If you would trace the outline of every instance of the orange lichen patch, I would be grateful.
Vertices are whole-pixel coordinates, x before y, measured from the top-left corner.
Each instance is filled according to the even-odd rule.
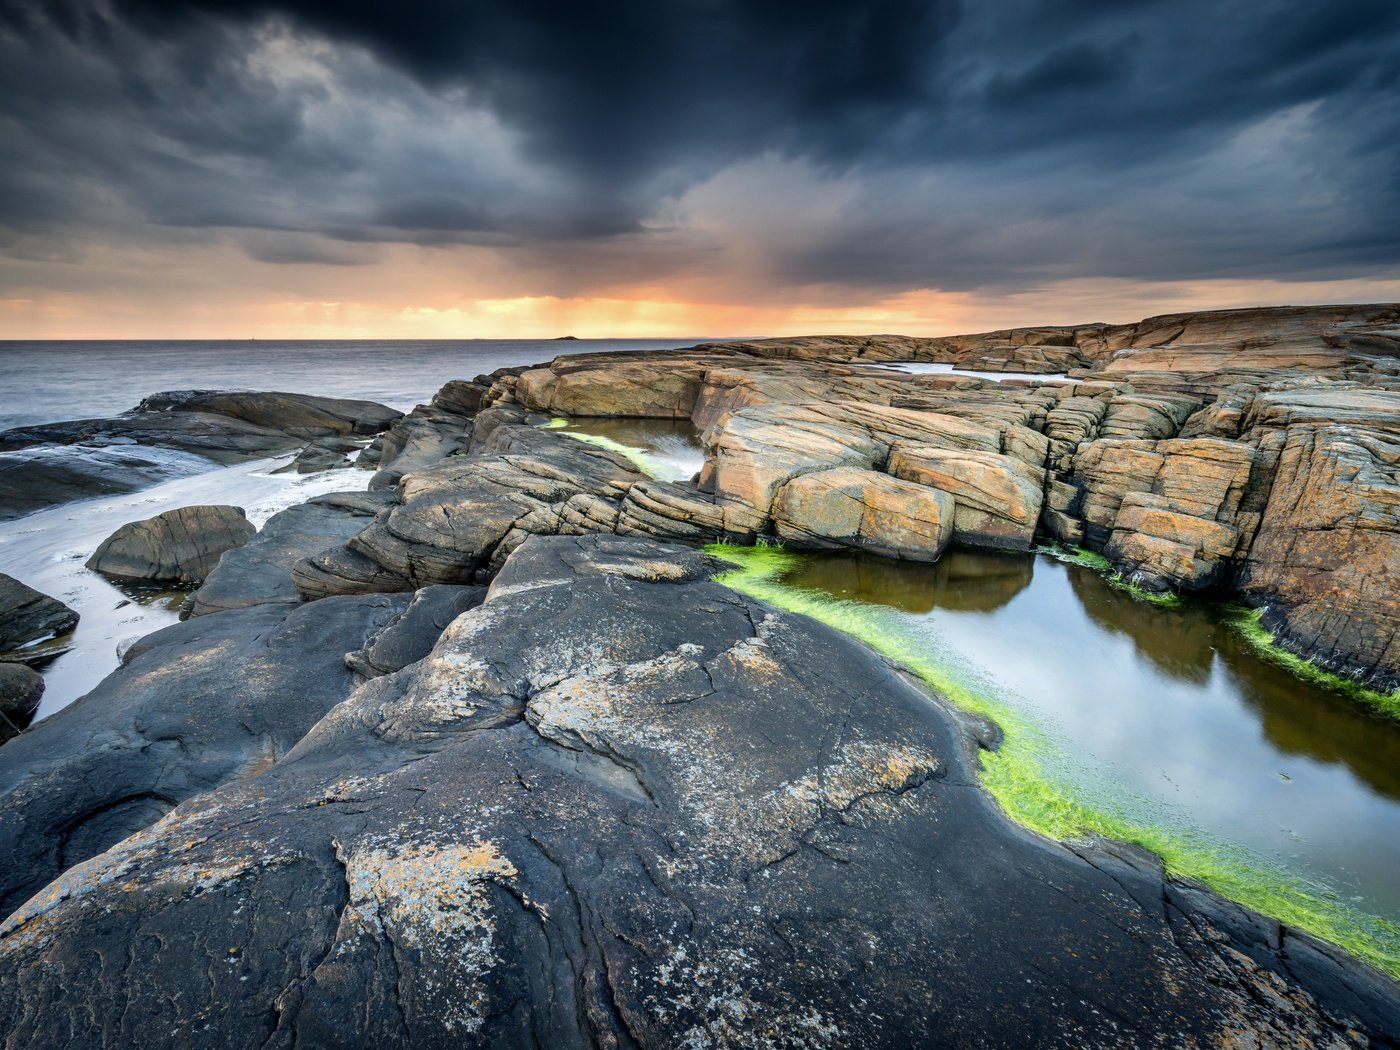
[[[349,896],[341,938],[354,929],[413,947],[434,963],[417,971],[421,994],[435,1003],[448,1030],[477,1031],[487,1011],[488,975],[497,963],[494,944],[496,928],[487,891],[490,884],[516,878],[519,872],[492,841],[479,840],[468,843],[414,846],[388,845],[343,853]]]
[[[734,672],[754,677],[760,682],[769,683],[775,682],[788,673],[785,667],[774,657],[767,643],[762,638],[756,637],[742,640],[712,661],[714,666],[728,664]]]
[[[789,794],[801,800],[844,809],[858,798],[879,793],[900,794],[936,775],[942,767],[936,755],[921,747],[858,742],[844,745],[836,761],[788,787]]]

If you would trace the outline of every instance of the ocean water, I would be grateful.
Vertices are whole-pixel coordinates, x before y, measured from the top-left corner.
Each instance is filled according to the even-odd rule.
[[[589,353],[683,347],[708,340],[699,337],[679,340],[446,340],[400,341],[352,340],[330,341],[0,341],[0,430],[60,420],[112,416],[132,408],[144,397],[158,391],[185,389],[273,390],[376,401],[403,411],[425,401],[449,379],[469,379],[502,367],[543,363],[562,353]]]

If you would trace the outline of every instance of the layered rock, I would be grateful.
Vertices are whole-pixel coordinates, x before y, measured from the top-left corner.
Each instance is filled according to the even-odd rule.
[[[1253,1044],[1296,1048],[1400,1039],[1400,999],[1392,985],[1301,935],[1166,878],[1148,858],[1123,848],[1054,845],[1017,831],[976,784],[970,741],[921,686],[851,639],[708,583],[704,557],[635,541],[591,537],[530,540],[504,566],[484,605],[455,619],[426,660],[364,684],[269,770],[183,802],[154,826],[71,868],[0,924],[0,1029],[5,1045],[164,1046],[201,1031],[225,1045],[460,1046],[732,1045],[758,1038],[837,1046]]]
[[[879,472],[847,467],[801,475],[782,486],[773,505],[773,517],[778,537],[794,547],[847,547],[895,558],[928,561],[938,560],[954,533],[954,497],[944,491],[904,481]]]
[[[87,568],[119,581],[138,583],[192,584],[202,581],[215,567],[224,553],[241,546],[254,536],[257,530],[247,519],[241,508],[224,505],[178,507],[148,519],[124,524],[100,544],[86,563]]]

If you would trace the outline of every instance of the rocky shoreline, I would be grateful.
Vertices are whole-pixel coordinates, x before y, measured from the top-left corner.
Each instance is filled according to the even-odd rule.
[[[6,1045],[759,1045],[1392,1045],[1400,1041],[1400,990],[1391,978],[1310,937],[1166,875],[1154,857],[1103,841],[1056,844],[1015,827],[977,784],[977,755],[996,735],[854,640],[714,583],[721,564],[694,548],[722,539],[936,560],[951,543],[1025,549],[1047,540],[1099,553],[1138,587],[1244,598],[1287,647],[1380,693],[1400,685],[1400,306],[1241,310],[1150,319],[1135,325],[1026,329],[940,339],[830,337],[703,345],[685,351],[575,356],[450,384],[412,413],[292,395],[157,395],[130,417],[0,434],[0,449],[91,442],[233,455],[374,437],[357,461],[376,470],[367,491],[325,496],[283,512],[198,571],[185,622],[142,639],[99,688],[0,747],[0,981]],[[626,456],[539,426],[555,416],[691,420],[706,454],[692,482],[657,482]],[[891,361],[1046,375],[1045,382],[892,371]],[[27,466],[19,509],[63,500],[71,489]],[[153,561],[171,546],[148,527],[133,547]]]

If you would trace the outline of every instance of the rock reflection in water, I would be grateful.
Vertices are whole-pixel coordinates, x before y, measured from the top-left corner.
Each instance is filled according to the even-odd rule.
[[[801,567],[785,577],[783,583],[819,590],[847,599],[888,606],[912,614],[929,613],[936,607],[965,612],[995,612],[1031,583],[1035,559],[1023,554],[950,549],[936,564],[898,561],[855,552],[815,553],[803,558]]]

